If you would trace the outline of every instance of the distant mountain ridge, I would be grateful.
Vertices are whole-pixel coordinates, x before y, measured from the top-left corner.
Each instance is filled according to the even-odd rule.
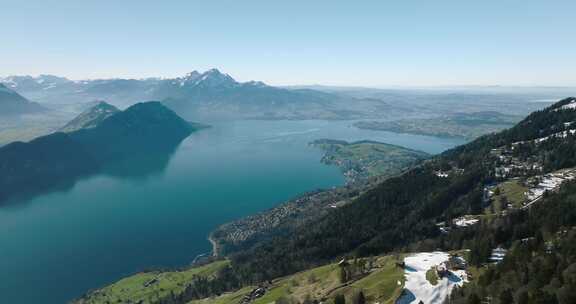
[[[0,78],[0,82],[4,83],[7,86],[14,90],[24,91],[45,90],[54,88],[58,86],[67,85],[71,85],[75,83],[75,82],[63,77],[56,76],[52,75],[44,75],[44,74],[36,77],[28,76],[9,76],[4,78]]]
[[[0,116],[5,116],[35,113],[45,110],[43,107],[36,103],[30,101],[11,89],[0,83]]]
[[[143,100],[160,100],[180,115],[190,118],[203,117],[234,118],[277,119],[343,119],[358,118],[373,114],[375,109],[388,109],[390,105],[378,100],[346,97],[335,94],[308,89],[290,89],[270,86],[258,81],[238,82],[231,76],[216,69],[211,69],[204,72],[193,71],[182,77],[163,79],[159,78],[137,79],[107,79],[74,81],[61,77],[50,75],[42,75],[37,77],[25,76],[12,76],[0,79],[1,83],[40,102],[56,104],[76,103],[88,100],[105,100],[117,106],[127,106]]]
[[[97,172],[111,162],[128,159],[135,155],[142,155],[148,153],[171,151],[194,130],[192,126],[159,102],[147,102],[134,105],[123,111],[116,111],[106,104],[100,104],[93,108],[92,112],[104,109],[114,112],[102,119],[98,116],[84,124],[85,128],[77,128],[83,124],[74,125],[75,130],[66,133],[60,132],[37,138],[27,143],[15,142],[0,148],[0,204],[12,196],[21,195],[30,195],[37,191],[49,188],[59,184],[69,184],[79,177]],[[83,121],[78,117],[75,121]]]
[[[120,111],[119,109],[105,102],[101,101],[96,104],[96,105],[85,111],[69,122],[63,127],[58,131],[65,132],[70,132],[77,131],[81,129],[88,129],[96,127],[105,119],[116,113]]]

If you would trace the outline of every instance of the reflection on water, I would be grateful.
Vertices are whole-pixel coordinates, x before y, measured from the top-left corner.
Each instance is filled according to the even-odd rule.
[[[316,189],[324,189],[342,184],[344,180],[337,167],[323,165],[320,161],[323,153],[307,144],[313,140],[323,138],[346,140],[377,140],[435,154],[460,143],[454,140],[356,129],[350,126],[352,122],[306,121],[235,121],[218,124],[193,134],[181,143],[164,150],[154,151],[141,149],[122,161],[108,162],[106,166],[87,175],[70,178],[41,191],[23,203],[0,207],[0,303],[65,303],[90,289],[100,287],[135,272],[156,267],[176,267],[189,264],[198,255],[209,251],[211,247],[206,238],[211,230],[223,223],[264,210],[304,192]]]
[[[151,149],[139,154],[133,155],[132,157],[111,162],[102,168],[99,174],[103,174],[114,177],[138,180],[142,180],[161,175],[166,169],[179,144],[174,146],[163,149]]]
[[[166,169],[171,158],[182,141],[174,144],[158,147],[151,147],[129,157],[125,158],[107,161],[104,165],[95,166],[90,170],[86,170],[75,172],[70,170],[67,175],[63,175],[53,176],[41,183],[29,183],[28,186],[20,191],[15,191],[9,198],[4,201],[0,201],[0,208],[13,207],[20,204],[25,204],[36,197],[52,193],[64,193],[70,191],[80,181],[96,176],[101,175],[138,181],[145,180],[152,177],[161,175]]]

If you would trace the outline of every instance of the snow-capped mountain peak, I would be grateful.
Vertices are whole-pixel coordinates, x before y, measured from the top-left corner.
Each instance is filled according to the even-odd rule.
[[[238,83],[229,75],[221,72],[217,69],[213,68],[203,73],[199,73],[198,71],[193,71],[180,78],[176,78],[173,83],[181,87],[193,87],[200,86],[205,87],[228,86],[233,86]]]
[[[258,87],[263,87],[267,86],[264,82],[260,81],[256,81],[252,80],[252,81],[245,82],[244,85]]]
[[[203,73],[199,78],[196,83],[196,85],[213,86],[221,86],[234,85],[238,83],[229,75],[221,72],[217,69],[213,68]]]
[[[191,72],[186,74],[182,79],[189,81],[198,79],[201,75],[202,74],[195,70]]]
[[[0,82],[5,83],[9,88],[13,89],[17,89],[26,91],[35,90],[44,90],[53,88],[57,86],[72,83],[72,81],[66,78],[52,75],[43,74],[36,77],[28,76],[9,76],[4,78],[0,78]]]

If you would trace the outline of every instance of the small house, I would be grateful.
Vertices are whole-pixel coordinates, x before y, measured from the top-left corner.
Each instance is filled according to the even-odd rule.
[[[460,257],[459,255],[453,254],[453,256],[452,254],[447,262],[447,265],[449,269],[460,270],[465,270],[467,267],[467,263],[464,258]]]
[[[439,264],[436,268],[437,274],[439,277],[443,277],[447,275],[448,273],[448,268],[446,264],[446,263],[442,262],[444,263]]]
[[[341,259],[338,263],[338,266],[343,267],[347,267],[349,264],[346,258]]]

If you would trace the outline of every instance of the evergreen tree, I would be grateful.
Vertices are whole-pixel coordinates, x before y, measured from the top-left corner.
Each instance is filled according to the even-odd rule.
[[[500,295],[499,300],[500,298],[500,303],[510,303],[510,304],[514,303],[514,298],[512,293],[510,289],[505,289]]]
[[[346,300],[344,295],[340,294],[338,295],[336,295],[334,299],[334,304],[346,304]]]
[[[481,304],[481,300],[477,294],[475,293],[471,293],[468,298],[467,303],[468,304]]]

